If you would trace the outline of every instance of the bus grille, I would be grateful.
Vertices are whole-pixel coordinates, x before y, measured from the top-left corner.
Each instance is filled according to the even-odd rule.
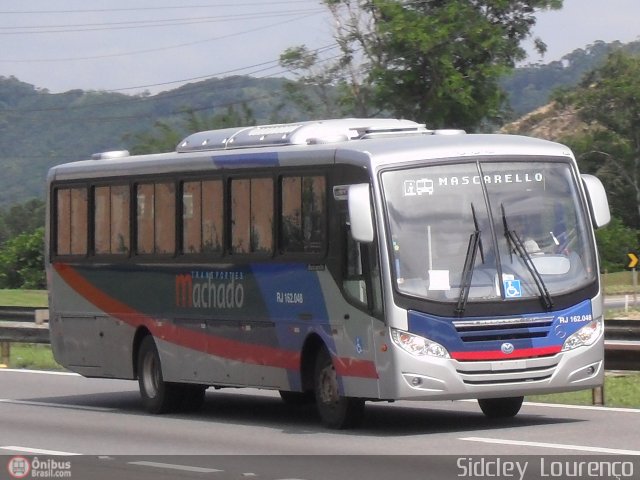
[[[537,382],[547,380],[552,377],[558,362],[555,353],[533,357],[509,360],[497,360],[459,361],[457,371],[466,385],[492,385]],[[548,336],[553,322],[553,317],[537,317],[533,318],[519,318],[461,321],[453,322],[460,339],[467,345],[471,345],[481,342],[525,340],[530,339],[543,338]]]
[[[456,370],[461,377],[464,383],[470,385],[490,385],[534,382],[543,381],[551,378],[558,364],[558,359],[555,357],[540,357],[536,358],[521,359],[498,361],[460,362]]]
[[[553,321],[553,317],[539,317],[535,318],[519,318],[491,320],[454,321],[453,323],[462,341],[466,343],[492,341],[504,341],[524,339],[544,338],[548,336]]]

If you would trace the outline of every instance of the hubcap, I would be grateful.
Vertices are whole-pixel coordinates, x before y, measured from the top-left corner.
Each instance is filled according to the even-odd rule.
[[[335,403],[339,400],[337,376],[333,366],[327,366],[321,371],[320,378],[320,398],[322,402],[326,404]]]
[[[143,364],[143,383],[145,391],[149,398],[155,398],[158,392],[159,378],[160,372],[155,357],[151,354],[146,354]]]

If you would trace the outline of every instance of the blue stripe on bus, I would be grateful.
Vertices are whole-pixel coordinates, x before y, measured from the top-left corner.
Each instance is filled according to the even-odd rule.
[[[547,351],[551,347],[561,347],[568,337],[591,321],[593,317],[590,300],[586,300],[570,308],[550,313],[528,314],[517,317],[526,321],[521,325],[512,325],[501,328],[463,332],[458,332],[452,322],[458,319],[439,317],[415,311],[408,311],[409,331],[428,338],[441,344],[451,353],[458,353],[463,356],[485,352],[499,352],[503,343],[507,342],[512,343],[516,350],[529,350],[533,352],[537,349]],[[536,324],[527,325],[526,320],[542,319],[549,318],[549,325],[543,328]],[[499,320],[501,317],[483,317],[481,318],[466,318],[463,320]]]
[[[323,332],[319,325],[328,324],[328,314],[323,293],[316,272],[310,271],[306,264],[255,264],[250,267],[268,311],[268,318],[277,319],[276,328],[279,347],[285,350],[297,352],[302,351],[302,343],[310,331]],[[291,389],[301,389],[299,372],[293,371],[287,371]],[[329,334],[324,339],[333,350],[333,338]]]
[[[213,164],[223,168],[226,167],[258,167],[279,166],[279,161],[278,154],[274,152],[261,152],[263,153],[239,154],[216,156],[212,157]]]

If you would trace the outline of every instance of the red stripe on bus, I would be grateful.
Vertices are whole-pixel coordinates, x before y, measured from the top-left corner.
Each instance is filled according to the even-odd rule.
[[[104,312],[108,313],[125,322],[133,325],[132,317],[138,320],[138,324],[152,321],[151,317],[144,315],[125,304],[113,298],[91,284],[74,269],[70,265],[59,263],[55,263],[54,268],[65,281],[69,285],[79,294],[84,298]]]
[[[300,353],[256,344],[245,343],[205,334],[171,324],[142,313],[115,299],[94,286],[68,264],[55,263],[54,268],[71,288],[103,312],[134,327],[144,325],[157,337],[168,342],[194,350],[249,364],[281,368],[296,371],[300,371]],[[336,370],[338,374],[345,376],[371,378],[378,378],[374,362],[342,357],[336,359]]]
[[[343,376],[351,376],[375,379],[379,378],[378,373],[373,362],[371,361],[361,360],[344,357],[335,359],[334,363],[337,374]]]
[[[474,360],[500,360],[522,358],[530,358],[551,355],[561,352],[561,346],[551,346],[547,347],[529,348],[516,350],[510,354],[506,354],[499,350],[467,352],[454,352],[450,354],[453,359],[465,361]]]

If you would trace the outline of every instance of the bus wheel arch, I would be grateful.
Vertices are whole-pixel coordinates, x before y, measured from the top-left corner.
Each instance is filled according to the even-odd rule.
[[[145,327],[139,327],[136,332],[133,340],[132,349],[132,359],[131,357],[133,372],[133,378],[137,379],[139,374],[138,369],[138,362],[140,347],[143,341],[146,336],[152,336],[151,332]]]
[[[314,368],[314,388],[317,411],[324,426],[333,429],[345,429],[359,426],[363,422],[365,399],[359,398],[342,396],[339,391],[338,376],[329,350],[324,345],[317,352],[316,360]]]
[[[159,353],[154,339],[152,335],[146,335],[142,337],[138,351],[137,360],[137,373],[140,393],[144,407],[149,412],[155,414],[165,413],[177,410],[180,406],[183,395],[180,385],[167,382],[163,379],[162,368]]]
[[[318,353],[321,349],[327,349],[323,341],[318,334],[314,333],[314,334],[309,335],[305,341],[301,354],[300,363],[300,369],[302,392],[313,392],[315,388],[315,383],[314,383],[316,359],[317,359]]]
[[[306,339],[301,352],[299,366],[301,391],[280,390],[279,392],[282,399],[285,403],[294,406],[305,406],[314,403],[315,399],[314,388],[314,375],[317,352],[325,346],[319,335],[313,333]]]

